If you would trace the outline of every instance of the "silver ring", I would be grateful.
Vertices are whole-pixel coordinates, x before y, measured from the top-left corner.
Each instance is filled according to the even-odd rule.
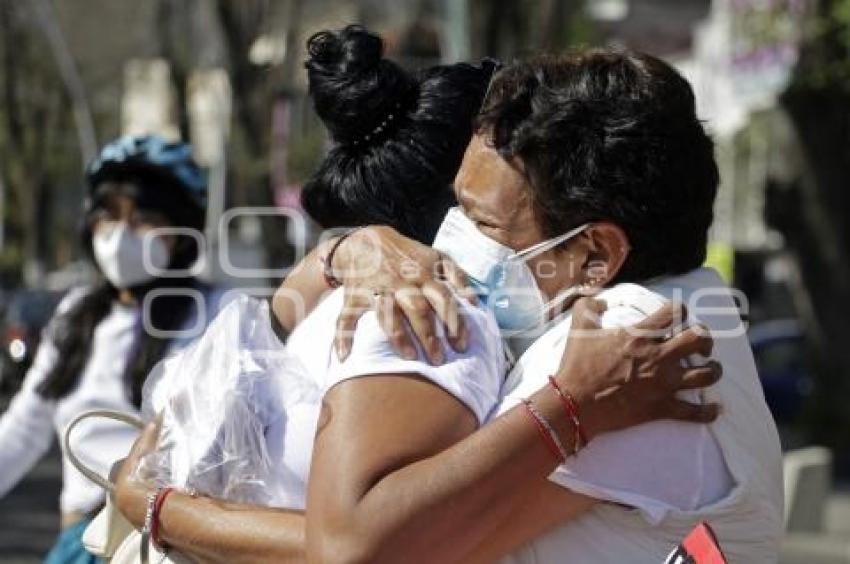
[[[385,288],[376,288],[372,290],[372,295],[373,299],[377,301],[379,299],[388,295],[389,295],[389,291]]]

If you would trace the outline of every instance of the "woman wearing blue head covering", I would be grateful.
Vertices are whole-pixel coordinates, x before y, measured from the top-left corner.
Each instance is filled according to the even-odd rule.
[[[129,136],[109,143],[87,169],[88,191],[84,206],[83,245],[102,277],[95,285],[69,290],[46,329],[40,348],[20,390],[0,420],[0,497],[9,492],[46,453],[55,434],[61,434],[72,419],[89,409],[111,409],[136,414],[141,400],[141,387],[152,366],[186,339],[172,336],[206,318],[210,289],[193,277],[192,267],[199,255],[197,238],[165,228],[187,228],[201,234],[205,218],[207,185],[203,174],[192,158],[189,144],[170,143],[156,136]],[[63,482],[60,500],[63,527],[58,542],[45,560],[49,563],[83,563],[96,561],[79,543],[85,526],[104,502],[102,490],[83,476],[63,456]],[[102,473],[134,443],[136,431],[119,423],[101,419],[80,423],[74,436],[87,463]]]

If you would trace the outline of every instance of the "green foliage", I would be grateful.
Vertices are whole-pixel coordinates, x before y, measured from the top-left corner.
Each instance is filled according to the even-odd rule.
[[[850,0],[835,0],[831,8],[830,19],[840,28],[840,39],[846,47],[850,47]]]
[[[579,10],[571,19],[566,27],[565,25],[565,36],[562,45],[565,47],[569,47],[587,45],[597,45],[600,41],[599,31],[593,22],[587,16],[584,11]]]
[[[850,94],[850,0],[821,0],[817,4],[817,12],[807,26],[802,57],[792,89],[834,90]]]
[[[3,216],[4,247],[0,256],[0,270],[21,273],[25,261],[50,264],[55,262],[55,241],[68,238],[67,233],[56,233],[57,223],[48,221],[42,215],[57,210],[70,214],[76,212],[77,206],[68,207],[67,198],[73,190],[64,190],[58,194],[58,205],[49,196],[57,185],[70,186],[72,178],[79,184],[80,172],[79,155],[70,107],[64,87],[42,33],[28,16],[25,5],[6,0],[0,0],[0,114],[0,172],[5,187]]]

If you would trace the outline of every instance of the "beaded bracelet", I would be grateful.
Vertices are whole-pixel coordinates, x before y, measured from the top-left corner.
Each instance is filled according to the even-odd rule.
[[[151,537],[151,533],[152,529],[156,503],[161,490],[158,489],[157,491],[148,493],[146,497],[146,510],[144,522],[141,532],[140,559],[142,564],[148,564],[149,560],[149,541]]]
[[[526,409],[526,412],[534,422],[545,444],[558,462],[566,462],[569,456],[564,446],[553,427],[545,417],[539,411],[529,399],[523,399],[522,401]]]
[[[579,416],[577,404],[569,393],[562,390],[553,376],[549,376],[549,381],[552,388],[559,398],[568,417],[574,426],[575,432],[575,437],[574,454],[589,442],[588,441],[581,423]]]

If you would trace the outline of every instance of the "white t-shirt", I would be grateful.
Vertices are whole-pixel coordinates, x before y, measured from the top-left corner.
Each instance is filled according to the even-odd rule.
[[[718,444],[708,426],[669,421],[658,421],[597,437],[586,449],[556,470],[550,479],[574,491],[596,498],[624,504],[641,509],[648,520],[655,524],[661,521],[669,508],[694,509],[721,498],[731,489],[732,480],[726,467]],[[568,316],[545,333],[531,345],[508,376],[497,415],[504,413],[548,384],[548,376],[557,371],[570,332],[571,320]],[[606,301],[607,309],[600,319],[602,327],[629,326],[638,323],[664,305],[665,301],[662,297],[638,285],[622,284],[601,293],[600,298]],[[680,398],[693,403],[703,403],[700,390],[679,393]]]
[[[552,481],[577,492],[607,501],[522,548],[504,561],[510,563],[574,561],[584,563],[660,562],[697,522],[705,520],[713,527],[731,563],[775,563],[782,531],[782,503],[781,454],[776,429],[765,403],[743,326],[727,287],[712,269],[699,269],[682,276],[660,280],[647,288],[624,283],[599,294],[609,306],[602,318],[603,326],[631,325],[654,312],[668,299],[685,302],[692,317],[709,326],[715,341],[712,357],[725,367],[722,381],[703,392],[682,393],[682,398],[693,401],[719,401],[724,409],[717,422],[706,426],[667,421],[655,422],[597,437],[591,444],[550,476]],[[572,321],[568,316],[542,336],[525,352],[508,378],[501,413],[546,384],[547,376],[557,368]]]

